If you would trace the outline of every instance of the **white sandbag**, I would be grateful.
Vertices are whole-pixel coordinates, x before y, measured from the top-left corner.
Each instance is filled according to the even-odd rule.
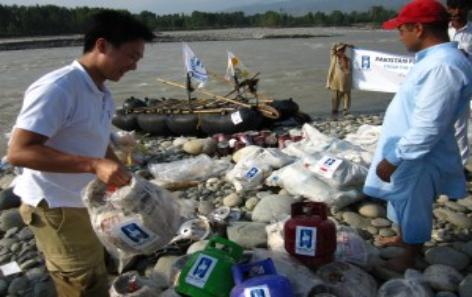
[[[318,178],[330,186],[340,189],[344,188],[353,187],[361,188],[367,175],[368,169],[360,165],[345,159],[327,154],[322,154],[316,153],[303,158],[303,164],[307,169],[315,174],[317,178]]]
[[[329,186],[329,185],[317,178],[315,174],[306,168],[304,166],[302,161],[298,161],[274,172],[265,180],[266,185],[271,186],[277,186],[285,189],[292,195],[297,195],[305,197],[312,201],[319,202],[323,202],[335,210],[338,210],[346,206],[362,199],[363,196],[358,189],[348,189],[340,190]]]
[[[93,229],[107,250],[118,259],[125,259],[138,254],[151,254],[168,243],[175,235],[180,223],[179,207],[172,195],[165,190],[137,176],[133,176],[130,184],[111,193],[107,192],[106,185],[97,179],[88,184],[83,195],[83,200],[89,213]]]
[[[233,167],[230,161],[225,159],[215,160],[204,154],[195,157],[167,163],[152,163],[148,165],[148,169],[155,178],[154,182],[159,185],[164,186],[171,184],[194,181],[204,181],[211,177],[218,177],[224,174]]]
[[[159,297],[161,292],[154,282],[146,278],[141,276],[135,271],[130,271],[118,276],[113,282],[110,288],[109,292],[111,297]]]
[[[354,144],[359,146],[365,150],[374,153],[377,145],[377,143],[381,133],[381,125],[376,125],[362,124],[355,133],[350,133],[346,135],[344,139]]]
[[[226,179],[234,185],[237,192],[252,190],[256,189],[262,186],[264,180],[271,174],[272,170],[280,168],[294,161],[296,159],[283,153],[278,149],[272,148],[266,149],[260,148],[257,150],[252,150],[241,159],[239,161],[233,169],[226,174]]]
[[[301,158],[308,154],[309,155],[318,152],[326,151],[334,140],[334,138],[326,135],[321,132],[311,125],[306,123],[302,128],[303,140],[296,142],[291,142],[282,150],[285,154]]]
[[[293,288],[294,297],[302,297],[311,296],[314,292],[318,293],[327,292],[328,289],[322,280],[314,273],[295,258],[286,253],[280,253],[263,249],[255,249],[252,256],[252,261],[257,261],[271,258],[278,274],[288,278]]]
[[[298,142],[288,144],[282,151],[287,154],[295,157],[302,158],[315,153],[327,153],[359,164],[368,167],[372,161],[373,153],[365,151],[363,148],[348,141],[339,139],[335,137],[329,136],[324,134],[309,124],[305,124],[302,129],[304,139]]]
[[[237,163],[242,159],[246,158],[247,156],[252,154],[257,151],[260,150],[261,147],[260,146],[252,145],[248,145],[236,151],[232,156],[232,160],[236,163]]]

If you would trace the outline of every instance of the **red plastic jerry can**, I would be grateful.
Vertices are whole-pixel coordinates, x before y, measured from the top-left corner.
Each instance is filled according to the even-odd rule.
[[[287,221],[284,226],[285,249],[289,253],[301,261],[306,265],[310,267],[318,267],[322,265],[333,261],[336,248],[336,228],[334,223],[327,218],[327,208],[324,203],[314,202],[298,202],[291,205],[291,212],[292,218]]]

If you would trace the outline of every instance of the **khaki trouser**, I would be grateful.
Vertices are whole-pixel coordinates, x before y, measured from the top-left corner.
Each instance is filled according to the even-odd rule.
[[[29,226],[35,236],[38,248],[42,251],[46,260],[46,266],[53,280],[59,297],[97,297],[108,296],[108,289],[107,274],[104,261],[104,250],[92,228],[87,210],[83,208],[49,208],[44,200],[36,207],[32,207],[23,203],[20,207],[20,213],[24,222]]]
[[[338,111],[339,105],[341,100],[343,100],[343,110],[345,113],[349,111],[351,103],[351,92],[344,92],[333,90],[332,93],[332,113],[337,113]]]

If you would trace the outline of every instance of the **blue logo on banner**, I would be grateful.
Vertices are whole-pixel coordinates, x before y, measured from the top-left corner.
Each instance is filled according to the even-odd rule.
[[[208,258],[202,257],[199,262],[192,275],[198,278],[203,279],[207,273],[212,264],[212,260]]]
[[[137,243],[139,243],[148,239],[149,239],[150,236],[142,229],[135,223],[131,223],[121,227],[122,232],[129,238],[133,241]]]
[[[266,297],[266,295],[264,289],[257,288],[259,289],[255,289],[251,290],[250,295],[250,297]]]
[[[370,56],[362,56],[361,68],[364,69],[370,69]]]
[[[312,246],[313,231],[309,229],[302,229],[300,232],[300,247],[310,249]]]

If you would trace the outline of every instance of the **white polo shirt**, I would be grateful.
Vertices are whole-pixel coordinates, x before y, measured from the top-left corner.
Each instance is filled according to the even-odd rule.
[[[78,60],[69,65],[49,73],[42,77],[31,85],[26,91],[22,108],[16,122],[15,127],[34,132],[49,137],[45,145],[65,153],[69,154],[101,158],[105,156],[110,139],[111,129],[111,119],[115,109],[114,101],[108,89],[101,92]],[[82,189],[96,176],[85,173],[58,173],[39,171],[25,168],[14,187],[14,193],[22,198],[23,202],[36,207],[43,198],[47,200],[49,207],[84,207],[80,196]]]
[[[457,30],[453,27],[449,25],[448,33],[451,41],[455,41],[458,42],[458,48],[463,50],[469,55],[469,59],[471,59],[472,61],[472,23],[468,22],[464,27]]]

